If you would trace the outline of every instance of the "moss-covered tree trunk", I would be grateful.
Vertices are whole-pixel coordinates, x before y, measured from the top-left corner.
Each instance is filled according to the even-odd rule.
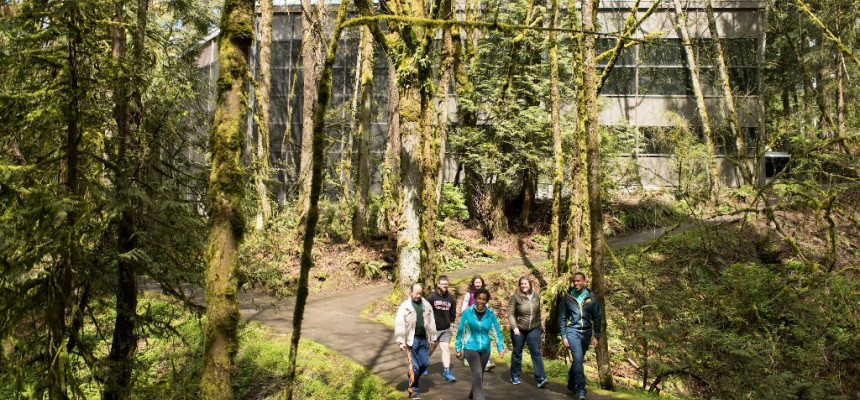
[[[206,313],[207,320],[204,331],[205,342],[201,390],[203,400],[232,398],[231,374],[234,368],[234,358],[237,348],[237,326],[240,316],[238,311],[237,290],[238,247],[243,235],[245,221],[242,209],[245,182],[241,157],[244,145],[244,130],[247,96],[245,92],[250,74],[248,62],[249,51],[254,39],[253,15],[255,3],[251,0],[225,0],[222,10],[218,43],[220,68],[217,83],[217,103],[214,122],[210,137],[211,167],[209,182],[209,234],[206,252],[206,275],[205,279]]]
[[[422,176],[421,235],[420,245],[422,254],[420,280],[425,287],[432,288],[437,274],[436,227],[438,203],[437,190],[437,178],[439,171],[439,149],[434,122],[434,110],[432,89],[429,67],[421,78],[421,155],[422,165],[421,172]]]
[[[266,222],[271,216],[272,211],[266,182],[269,178],[269,159],[270,155],[269,144],[269,125],[271,81],[271,60],[272,26],[273,13],[272,0],[260,0],[260,61],[259,72],[260,78],[258,104],[259,102],[259,112],[257,141],[255,157],[255,186],[257,194],[257,202],[258,206],[255,224],[255,229],[259,231],[263,230]]]
[[[358,147],[355,206],[352,221],[352,235],[355,240],[364,241],[366,236],[365,231],[367,220],[366,216],[370,184],[370,160],[369,145],[371,130],[371,115],[373,84],[373,41],[369,28],[363,27],[361,31],[360,55],[361,60],[360,69],[360,84],[358,100],[358,131],[356,135]]]
[[[704,135],[705,143],[709,158],[707,167],[709,180],[709,185],[708,192],[714,202],[719,202],[720,174],[716,161],[716,150],[714,142],[714,136],[711,127],[701,84],[699,77],[699,71],[696,60],[692,42],[688,31],[686,14],[683,10],[681,4],[681,0],[673,0],[677,18],[677,30],[681,37],[688,68],[690,74],[692,86],[700,121],[700,125]]]
[[[63,400],[68,398],[69,358],[66,341],[67,325],[66,320],[68,308],[72,301],[73,268],[79,260],[78,239],[73,232],[80,216],[71,208],[66,217],[67,229],[63,238],[65,250],[57,262],[50,267],[48,276],[49,298],[46,314],[46,323],[48,330],[48,343],[46,343],[46,355],[49,366],[47,383],[49,398]],[[65,151],[59,180],[60,182],[60,198],[74,198],[80,196],[81,184],[79,180],[80,156],[79,142],[81,137],[81,105],[82,93],[80,78],[78,46],[82,43],[81,31],[76,27],[81,16],[76,4],[72,3],[68,8],[68,13],[64,22],[71,33],[68,39],[65,76],[66,82],[67,100],[63,112],[66,125]]]
[[[421,171],[421,129],[421,96],[416,73],[413,77],[401,73],[399,104],[400,126],[400,161],[402,200],[398,231],[398,256],[399,286],[404,289],[413,283],[418,281],[421,273],[421,211],[423,178]]]
[[[388,71],[387,88],[388,94],[387,117],[387,134],[382,176],[382,195],[384,218],[384,227],[387,232],[398,230],[399,220],[400,178],[399,156],[400,152],[399,97],[396,72],[393,63],[388,62]]]
[[[115,223],[117,235],[118,249],[121,254],[128,254],[137,248],[136,214],[141,205],[129,195],[136,187],[136,177],[133,172],[134,164],[131,160],[139,151],[138,141],[132,138],[129,87],[129,82],[137,82],[130,78],[131,66],[127,57],[127,44],[125,24],[125,8],[123,2],[115,2],[112,20],[113,24],[111,30],[112,56],[116,67],[112,94],[114,119],[116,126],[116,147],[112,157],[116,168],[113,184],[118,200],[125,205]],[[110,351],[107,360],[107,370],[102,398],[106,400],[126,399],[130,397],[134,355],[137,349],[136,324],[137,291],[136,278],[137,263],[133,257],[119,257],[117,264],[117,278],[114,327]],[[141,52],[142,43],[135,43],[137,55]]]
[[[303,85],[302,102],[302,132],[299,173],[299,187],[298,198],[302,206],[301,211],[304,218],[309,207],[311,176],[313,124],[314,122],[313,116],[317,103],[317,84],[320,80],[323,39],[320,35],[322,31],[322,18],[325,12],[322,0],[318,0],[316,6],[311,6],[311,0],[301,0],[302,14],[302,48],[301,52]]]
[[[435,110],[432,73],[429,63],[414,61],[417,72],[418,85],[420,98],[420,121],[421,173],[422,177],[421,192],[421,221],[420,228],[421,270],[419,280],[425,287],[430,288],[434,287],[438,264],[436,246],[436,227],[438,203],[437,191],[440,159],[439,146],[437,134],[439,125],[445,123],[436,118]],[[421,31],[423,36],[421,45],[415,50],[417,54],[429,55],[435,39],[436,33],[435,29],[426,28]],[[418,17],[427,17],[425,10],[416,10],[423,2],[417,1],[413,8],[413,14]]]
[[[586,34],[583,41],[583,78],[585,129],[587,133],[587,162],[588,194],[590,210],[591,236],[591,263],[592,289],[596,293],[602,313],[602,334],[596,351],[598,364],[599,383],[602,388],[612,390],[614,387],[608,347],[608,330],[606,324],[606,287],[604,277],[604,243],[603,216],[600,181],[600,159],[598,128],[598,98],[595,56],[594,55],[596,37],[592,34]],[[594,32],[596,27],[596,13],[595,0],[583,0],[582,6],[583,14],[583,31],[588,32]]]
[[[570,155],[570,172],[572,187],[568,224],[566,258],[567,270],[579,270],[580,257],[590,253],[586,248],[589,244],[589,231],[588,198],[585,194],[587,185],[587,177],[585,165],[585,152],[586,136],[584,123],[585,119],[583,68],[583,52],[582,47],[584,37],[583,33],[575,32],[572,38],[572,63],[571,67],[574,72],[574,85],[576,89],[576,135]],[[582,29],[581,14],[574,12],[568,13],[571,28],[578,31]],[[576,6],[574,1],[568,0],[568,10],[575,10]]]
[[[435,143],[433,120],[433,86],[430,65],[424,62],[431,52],[435,31],[417,24],[411,25],[391,22],[387,28],[396,34],[403,46],[392,46],[376,24],[370,27],[376,40],[385,50],[390,62],[396,65],[399,93],[400,165],[402,195],[397,246],[398,260],[398,288],[405,289],[414,282],[427,281],[431,283],[435,276],[435,231],[436,211],[435,180],[438,166],[438,147]],[[423,0],[406,3],[399,3],[390,10],[399,15],[417,18],[426,18],[428,10]],[[362,14],[368,16],[373,15],[372,4],[366,0],[356,0],[356,5]],[[438,4],[434,4],[434,18],[440,10]]]
[[[520,214],[518,220],[519,229],[522,231],[528,230],[530,218],[531,218],[531,210],[535,202],[537,178],[537,167],[529,162],[523,170],[521,195],[522,199],[522,204]]]
[[[557,278],[562,275],[561,250],[562,239],[561,234],[561,203],[564,174],[564,167],[560,121],[559,69],[557,33],[554,29],[558,26],[559,14],[559,0],[551,0],[551,7],[550,28],[548,44],[548,52],[550,67],[550,99],[553,145],[553,197],[551,223],[551,260],[552,276]]]
[[[293,318],[293,328],[290,341],[290,352],[285,379],[284,397],[288,400],[293,400],[296,375],[296,364],[304,311],[308,295],[308,286],[309,272],[313,264],[312,253],[317,224],[319,217],[319,209],[318,204],[322,188],[325,142],[325,114],[332,90],[332,72],[337,52],[338,42],[347,13],[348,2],[342,2],[339,9],[332,36],[328,48],[321,72],[319,84],[317,88],[317,106],[313,115],[314,128],[312,137],[311,180],[307,215],[302,222],[304,226],[303,231],[299,281]]]
[[[736,162],[736,166],[739,171],[745,185],[751,185],[753,181],[752,171],[747,163],[746,150],[746,145],[740,125],[734,97],[729,77],[727,65],[725,58],[721,38],[716,23],[715,13],[712,4],[712,0],[707,0],[706,7],[706,14],[708,22],[708,27],[713,41],[716,58],[716,64],[723,92],[723,104],[725,112],[726,120],[729,126],[730,133],[735,140],[736,152],[735,156]]]
[[[455,58],[457,54],[454,44],[454,30],[459,31],[459,27],[452,26],[442,30],[442,47],[441,52],[440,75],[436,98],[438,102],[437,106],[438,140],[439,151],[438,156],[436,184],[436,196],[437,206],[441,199],[441,190],[444,178],[447,140],[449,125],[449,97],[450,87],[455,67]],[[441,0],[440,19],[454,20],[454,11],[452,5],[452,0]]]

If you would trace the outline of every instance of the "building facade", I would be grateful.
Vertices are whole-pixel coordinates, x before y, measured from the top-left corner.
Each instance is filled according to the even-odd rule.
[[[633,157],[640,172],[638,185],[645,188],[673,187],[678,183],[677,172],[673,171],[672,157],[658,139],[662,131],[676,125],[679,118],[687,121],[693,131],[701,131],[696,102],[692,92],[691,76],[677,26],[677,17],[672,1],[664,0],[634,34],[634,44],[623,50],[601,94],[599,122],[608,129],[622,127],[635,132],[638,139],[632,149],[616,156],[625,160]],[[301,138],[303,81],[300,56],[302,43],[300,6],[290,3],[276,7],[273,24],[270,136],[271,163],[280,182],[279,197],[285,198],[297,177]],[[713,1],[718,33],[725,51],[740,124],[748,145],[747,153],[752,156],[763,135],[764,122],[760,96],[765,21],[763,1]],[[329,177],[343,176],[340,160],[349,155],[352,144],[349,138],[356,94],[358,45],[358,30],[347,30],[341,40],[333,77],[332,101],[329,107],[329,134],[336,139],[328,150],[327,172]],[[720,154],[734,154],[733,140],[725,140],[727,128],[721,88],[718,84],[712,38],[708,28],[704,1],[687,1],[684,5],[711,125],[720,138],[716,142]],[[387,132],[387,92],[388,66],[382,51],[377,48],[374,66],[373,122],[371,133],[371,152],[378,165],[384,151]],[[614,46],[616,33],[620,32],[634,2],[629,0],[600,1],[598,13],[602,36],[597,41],[597,54]],[[218,71],[216,32],[204,42],[199,58],[199,67],[213,88]],[[726,185],[735,185],[740,180],[737,171],[721,156],[719,162]],[[443,162],[446,180],[452,181],[457,171],[456,155],[449,154]],[[256,126],[249,112],[248,144],[256,134]],[[641,16],[653,3],[649,0],[642,0],[637,14]],[[256,70],[257,50],[252,53],[252,67]],[[601,69],[607,64],[605,57],[597,65]],[[379,184],[378,170],[373,185]]]

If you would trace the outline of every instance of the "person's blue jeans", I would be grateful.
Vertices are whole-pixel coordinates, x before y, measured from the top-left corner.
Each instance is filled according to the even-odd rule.
[[[572,361],[568,376],[567,388],[576,393],[581,391],[585,391],[586,381],[583,364],[585,353],[589,347],[591,339],[591,332],[580,332],[573,329],[568,329],[566,333],[566,337],[569,343]]]
[[[413,338],[413,343],[409,350],[412,367],[412,373],[410,377],[410,386],[416,393],[418,390],[419,380],[424,371],[427,369],[430,363],[429,356],[429,344],[426,338],[416,337]]]
[[[511,330],[511,337],[513,344],[513,349],[511,361],[511,379],[519,378],[522,370],[522,355],[525,345],[527,345],[530,353],[533,364],[535,381],[538,383],[546,378],[544,367],[540,350],[542,332],[539,327],[528,331],[521,330],[519,335],[515,335]]]

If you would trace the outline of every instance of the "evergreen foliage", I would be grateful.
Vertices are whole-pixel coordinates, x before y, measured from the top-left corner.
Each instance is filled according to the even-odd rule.
[[[203,193],[201,157],[192,155],[199,145],[200,110],[193,107],[200,79],[192,52],[208,26],[212,14],[195,3],[161,5],[150,10],[143,51],[136,55],[135,69],[111,55],[111,19],[115,10],[113,2],[21,2],[0,5],[0,59],[4,72],[0,78],[0,123],[4,132],[0,138],[0,259],[2,286],[0,336],[2,356],[1,386],[15,388],[15,396],[65,398],[82,396],[81,371],[87,371],[98,385],[108,385],[117,365],[107,361],[99,349],[110,343],[115,318],[92,310],[113,303],[118,287],[117,270],[120,263],[134,263],[138,271],[176,295],[180,284],[200,282],[202,240],[198,198]],[[113,107],[118,86],[138,100],[132,104],[131,144],[121,142]],[[155,321],[146,315],[133,315],[137,329],[146,329]],[[138,4],[126,3],[124,20],[134,21]],[[132,248],[120,244],[131,235],[135,238]],[[128,35],[132,36],[135,24],[128,23]],[[121,221],[132,215],[133,226]]]

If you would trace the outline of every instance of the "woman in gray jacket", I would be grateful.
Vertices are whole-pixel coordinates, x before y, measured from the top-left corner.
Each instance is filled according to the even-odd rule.
[[[518,281],[519,290],[512,296],[508,304],[508,320],[511,331],[511,337],[513,344],[513,349],[511,361],[511,383],[516,385],[521,383],[520,376],[522,368],[522,354],[524,345],[528,345],[534,368],[534,376],[537,387],[542,388],[548,384],[540,351],[542,334],[541,323],[540,295],[533,290],[531,282],[527,276],[521,276]]]

